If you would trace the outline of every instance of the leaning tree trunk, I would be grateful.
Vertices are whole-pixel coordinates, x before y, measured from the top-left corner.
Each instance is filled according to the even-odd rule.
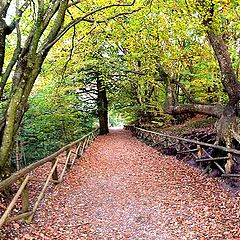
[[[27,106],[27,101],[35,81],[39,75],[43,63],[60,30],[63,23],[66,10],[68,6],[68,0],[60,0],[55,11],[55,15],[54,22],[51,22],[51,28],[42,45],[40,45],[40,40],[49,22],[45,21],[46,25],[42,24],[44,19],[44,13],[51,14],[47,16],[52,16],[53,13],[49,13],[44,10],[43,1],[39,6],[38,16],[36,22],[31,31],[18,57],[12,81],[12,87],[9,100],[8,101],[6,109],[3,114],[1,121],[0,136],[0,180],[5,178],[10,174],[9,163],[9,158],[15,136],[16,136],[18,129]]]
[[[240,84],[235,73],[233,69],[231,58],[226,45],[223,40],[221,36],[214,34],[212,30],[207,31],[207,32],[210,43],[213,48],[220,67],[222,79],[222,83],[228,94],[229,100],[224,110],[220,119],[217,123],[217,140],[219,143],[223,143],[228,147],[232,147],[232,143],[234,135],[237,131],[237,120],[236,122],[237,114],[237,109],[238,103],[240,99]],[[226,165],[226,172],[231,172],[233,165],[233,161],[228,161]]]
[[[35,62],[30,60],[26,62],[22,59],[17,63],[15,74],[13,78],[13,84],[11,97],[8,105],[6,113],[4,117],[4,125],[1,131],[0,157],[0,169],[1,179],[6,178],[10,174],[9,163],[8,159],[13,145],[13,142],[21,122],[23,116],[27,108],[27,100],[30,93],[33,85],[39,73],[42,64],[45,59],[41,57],[39,58],[35,57]]]
[[[98,110],[98,114],[100,129],[100,134],[103,135],[109,133],[108,122],[108,103],[106,89],[104,85],[103,84],[102,80],[98,77],[97,80],[97,84],[98,96],[97,100]]]
[[[226,45],[221,36],[214,33],[210,28],[207,32],[208,39],[214,51],[219,64],[222,78],[221,79],[222,83],[224,87],[227,92],[229,98],[228,102],[225,106],[217,105],[207,105],[195,103],[188,104],[182,105],[175,105],[173,101],[172,90],[170,86],[167,89],[166,103],[164,107],[164,112],[172,115],[176,115],[186,113],[200,113],[210,115],[219,118],[216,124],[217,135],[217,139],[216,144],[224,145],[227,147],[232,147],[233,140],[237,135],[240,141],[240,137],[237,133],[237,108],[240,98],[240,84],[234,71],[232,66],[232,62]],[[228,160],[225,167],[227,173],[231,172],[233,167],[233,160]]]

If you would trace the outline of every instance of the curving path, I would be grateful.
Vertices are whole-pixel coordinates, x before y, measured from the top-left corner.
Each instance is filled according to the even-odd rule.
[[[240,239],[240,202],[238,194],[233,195],[224,187],[219,180],[202,176],[200,171],[171,157],[162,155],[140,142],[127,131],[123,130],[112,130],[110,134],[98,137],[86,152],[84,156],[67,175],[63,184],[48,193],[40,209],[37,213],[31,226],[19,224],[8,225],[5,231],[6,239],[83,239],[87,240],[134,239],[138,240],[185,239],[195,240],[209,239],[213,240],[228,239]]]

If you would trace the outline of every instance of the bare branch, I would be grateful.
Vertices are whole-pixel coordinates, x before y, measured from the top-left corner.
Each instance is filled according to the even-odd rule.
[[[77,93],[77,94],[90,93],[97,94],[97,90],[95,89],[90,89],[82,88],[78,90]]]
[[[75,7],[83,13],[87,13],[86,12],[82,10],[79,6],[75,5]]]
[[[62,77],[62,81],[63,80],[65,73],[67,69],[67,67],[72,58],[74,47],[75,49],[75,44],[76,30],[76,26],[73,26],[73,33],[71,43],[71,47],[68,59],[67,60],[63,67]],[[70,11],[68,9],[67,11],[70,15],[71,19],[73,19],[73,17]]]
[[[21,48],[21,33],[19,25],[19,21],[17,19],[16,23],[17,39],[17,48]],[[20,11],[19,6],[19,0],[16,0],[16,16],[18,16],[20,20],[20,16],[21,17],[24,10],[23,9],[22,7]],[[27,6],[28,5],[24,6],[27,7]]]
[[[39,53],[42,55],[48,54],[47,53],[54,44],[48,44],[53,42],[55,43],[58,41],[54,41],[59,37],[57,37],[60,31],[61,25],[58,23],[63,23],[64,21],[65,14],[67,9],[67,5],[68,1],[66,0],[62,0],[60,3],[58,10],[58,13],[55,20],[55,24],[52,26],[48,35],[45,40],[45,42],[40,48]]]
[[[0,84],[0,99],[2,96],[2,92],[9,77],[13,68],[16,63],[21,52],[21,48],[18,44],[14,51],[12,58],[9,63],[2,77],[2,80]]]

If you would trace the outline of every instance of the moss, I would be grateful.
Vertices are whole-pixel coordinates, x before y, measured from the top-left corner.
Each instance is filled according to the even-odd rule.
[[[191,121],[188,125],[189,128],[201,128],[206,127],[210,125],[212,125],[216,122],[216,118],[210,117],[211,118],[202,119],[192,122]]]

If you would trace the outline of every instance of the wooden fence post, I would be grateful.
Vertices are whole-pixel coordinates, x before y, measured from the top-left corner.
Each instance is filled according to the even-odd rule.
[[[22,203],[22,212],[24,213],[29,211],[29,205],[30,205],[29,201],[29,197],[28,184],[26,184],[23,190],[21,195]],[[21,182],[22,184],[24,180],[21,180]]]
[[[67,158],[68,159],[67,162],[67,170],[69,170],[72,165],[70,159],[71,161],[71,157],[72,151],[71,149],[68,153]]]
[[[66,170],[68,169],[70,157],[71,157],[71,152],[72,154],[71,150],[70,150],[66,158],[66,160],[63,168],[61,174],[59,178],[59,182],[62,182],[63,181],[63,177]]]
[[[87,149],[89,145],[89,137],[90,139],[89,135],[86,140],[86,142],[85,149],[83,150]]]
[[[70,149],[71,148],[67,148],[65,154],[66,152],[66,158],[68,156]]]
[[[80,148],[82,144],[82,140],[78,145],[76,149],[75,155],[71,163],[72,166],[75,162],[78,157],[79,159],[79,154]]]
[[[79,157],[80,148],[83,146],[83,141],[81,141],[78,146],[76,151],[76,155],[78,159]]]
[[[202,150],[200,145],[198,143],[197,148],[197,160],[200,160],[202,156]],[[201,168],[203,165],[203,163],[202,162],[199,163],[200,165]]]
[[[197,155],[198,159],[201,159],[202,155],[202,153],[201,146],[199,145],[197,145]]]
[[[26,222],[29,224],[30,224],[37,209],[43,197],[49,182],[50,182],[50,180],[56,167],[57,167],[58,159],[57,159],[50,171],[50,172],[44,185],[38,197],[36,202],[33,207],[31,215],[29,217]]]
[[[83,143],[80,155],[78,156],[81,157],[82,156],[85,149],[86,147],[87,139],[86,137],[83,141]]]
[[[89,136],[90,139],[89,144],[91,144],[93,140],[93,135],[91,133]]]
[[[57,165],[56,168],[55,168],[53,173],[52,176],[52,180],[57,181],[58,181],[58,176]],[[52,159],[52,165],[51,167],[52,169],[55,164],[57,160],[56,157],[53,161]]]
[[[15,152],[16,156],[16,168],[18,172],[21,168],[21,166],[20,159],[21,161],[20,157],[19,142],[17,137],[16,142],[16,148],[15,146],[16,154]]]
[[[177,154],[180,150],[181,152],[181,141],[180,140],[176,140],[176,146]]]
[[[228,159],[226,164],[225,165],[225,170],[226,174],[228,174],[232,172],[233,165],[234,163],[233,158],[231,153],[228,153]]]
[[[4,224],[7,219],[17,200],[21,194],[27,183],[29,179],[29,175],[27,175],[27,176],[23,182],[22,183],[16,194],[12,200],[10,204],[2,216],[0,220],[0,227]]]
[[[169,143],[168,138],[165,138],[164,145],[165,148],[169,147],[168,146],[168,141]]]

